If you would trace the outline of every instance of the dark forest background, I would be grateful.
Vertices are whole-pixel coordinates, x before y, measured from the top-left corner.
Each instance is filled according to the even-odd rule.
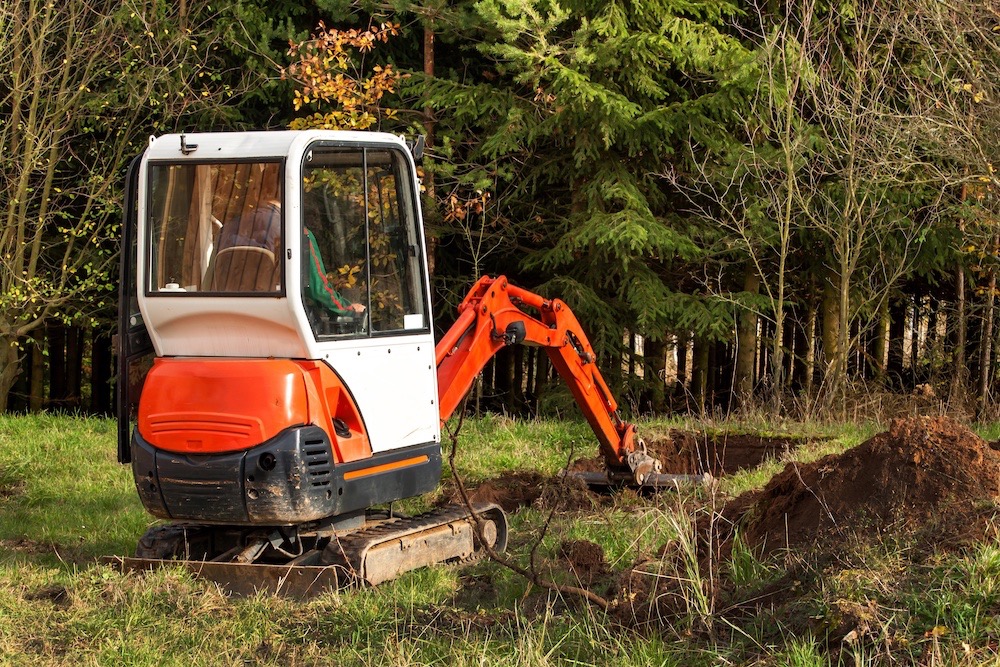
[[[0,8],[0,286],[0,403],[12,412],[51,409],[108,414],[112,409],[117,256],[125,168],[151,134],[173,131],[272,129],[300,126],[360,127],[428,137],[422,173],[438,332],[451,324],[455,306],[478,275],[504,273],[515,283],[568,302],[588,331],[621,404],[634,413],[762,411],[771,415],[859,417],[910,400],[980,418],[996,417],[998,250],[996,157],[1000,132],[1000,11],[988,1],[892,0],[887,2],[426,0],[422,2],[127,0],[12,1]],[[514,347],[495,358],[474,392],[471,408],[521,414],[561,412],[571,401],[539,350]],[[318,63],[322,80],[305,77],[304,62]]]

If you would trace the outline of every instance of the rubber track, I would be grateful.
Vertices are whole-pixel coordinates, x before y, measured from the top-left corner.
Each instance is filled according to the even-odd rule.
[[[464,505],[451,505],[413,517],[386,519],[373,526],[333,538],[324,553],[324,564],[339,566],[352,579],[357,581],[362,578],[358,575],[361,555],[368,549],[378,544],[400,538],[410,534],[454,522],[471,518],[471,514]],[[496,506],[492,505],[483,505],[473,507],[480,516]],[[462,562],[473,561],[483,554],[478,551]]]

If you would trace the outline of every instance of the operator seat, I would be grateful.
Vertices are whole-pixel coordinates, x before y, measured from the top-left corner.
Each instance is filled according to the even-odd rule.
[[[207,282],[209,291],[234,292],[274,292],[281,286],[273,251],[266,248],[251,246],[232,246],[219,251],[208,271]]]

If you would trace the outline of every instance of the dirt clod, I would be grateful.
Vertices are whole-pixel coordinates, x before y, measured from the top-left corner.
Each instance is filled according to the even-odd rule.
[[[523,506],[528,506],[541,496],[547,478],[540,473],[532,471],[521,471],[506,473],[471,488],[467,488],[469,499],[472,503],[494,503],[498,505],[506,512],[512,512]],[[457,488],[452,487],[446,491],[446,503],[462,504],[462,497]]]
[[[846,534],[875,536],[888,529],[921,530],[932,524],[941,534],[964,535],[972,518],[981,517],[984,503],[990,504],[1000,498],[1000,453],[959,423],[947,417],[918,417],[892,421],[889,430],[842,454],[831,455],[809,464],[790,463],[761,490],[747,493],[733,501],[723,513],[722,526],[738,526],[745,542],[766,552],[787,547],[795,548],[813,543],[818,536]]]
[[[591,586],[595,580],[607,575],[609,571],[603,548],[596,543],[586,540],[566,540],[559,545],[559,554],[567,563],[571,572],[576,576],[580,583],[586,586]]]

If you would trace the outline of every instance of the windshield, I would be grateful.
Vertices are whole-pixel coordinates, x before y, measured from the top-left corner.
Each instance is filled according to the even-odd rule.
[[[403,153],[389,149],[313,146],[305,155],[302,173],[303,230],[302,275],[303,299],[308,319],[317,337],[425,331],[429,327],[423,289],[422,250],[416,225],[415,192]]]
[[[280,254],[283,243],[282,204],[283,164],[279,161],[252,162],[149,164],[148,230],[150,251],[147,290],[149,295],[201,292],[255,294],[281,294],[282,287]]]

